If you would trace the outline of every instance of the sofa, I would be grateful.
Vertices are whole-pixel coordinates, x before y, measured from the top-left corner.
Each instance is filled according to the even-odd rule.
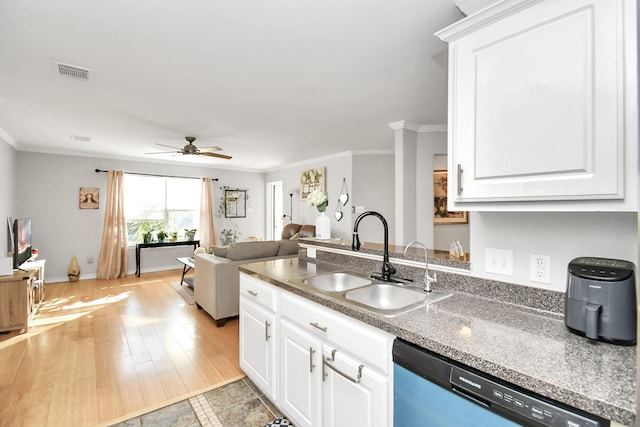
[[[206,311],[215,321],[218,327],[223,326],[229,318],[239,315],[239,265],[255,262],[294,257],[298,256],[298,238],[315,237],[315,226],[311,225],[289,224],[284,227],[281,236],[281,240],[271,241],[232,242],[228,247],[211,247],[211,253],[199,253],[194,255],[195,274],[194,297],[197,307]]]

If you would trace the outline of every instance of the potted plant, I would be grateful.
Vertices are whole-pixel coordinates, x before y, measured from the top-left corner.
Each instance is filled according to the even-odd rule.
[[[141,233],[143,242],[144,243],[146,244],[151,243],[152,238],[153,226],[148,222],[141,222],[139,228],[139,232]]]
[[[195,236],[196,230],[197,229],[187,229],[185,228],[184,230],[185,240],[189,241],[193,241]]]
[[[158,242],[164,242],[164,240],[168,237],[168,233],[164,231],[165,230],[161,227],[159,231],[157,232],[157,236]]]
[[[173,231],[169,233],[170,240],[174,242],[177,241],[178,237],[178,233],[177,231]]]
[[[221,235],[222,239],[221,243],[224,247],[236,241],[237,239],[237,234],[236,230],[230,228],[228,229],[224,229],[221,231]]]

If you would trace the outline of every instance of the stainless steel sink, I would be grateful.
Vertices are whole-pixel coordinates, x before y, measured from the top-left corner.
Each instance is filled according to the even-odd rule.
[[[426,293],[419,289],[392,284],[373,279],[364,274],[348,271],[340,271],[303,278],[289,279],[289,281],[298,285],[307,286],[341,300],[379,314],[390,317],[400,314],[420,306],[436,302],[452,295],[451,293],[436,291]]]
[[[324,274],[307,278],[301,280],[301,283],[319,290],[327,292],[342,292],[372,284],[372,280],[365,276],[343,272],[333,272],[335,273]]]
[[[412,289],[400,287],[396,285],[378,283],[372,285],[348,291],[344,295],[345,299],[381,314],[389,316],[404,312],[421,305],[433,303],[452,295],[450,293],[435,291],[427,293]]]

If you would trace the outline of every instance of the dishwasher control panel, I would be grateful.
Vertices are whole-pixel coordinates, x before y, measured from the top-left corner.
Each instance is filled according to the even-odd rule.
[[[521,393],[485,378],[457,367],[451,366],[450,382],[453,390],[460,394],[468,396],[477,402],[489,406],[498,405],[507,412],[516,413],[527,419],[534,420],[541,425],[564,427],[599,427],[603,425],[596,419],[592,419],[566,410],[560,406],[549,403],[535,397]]]

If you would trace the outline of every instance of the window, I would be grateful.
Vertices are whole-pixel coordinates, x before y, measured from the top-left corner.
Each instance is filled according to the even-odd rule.
[[[168,233],[177,232],[181,237],[184,233],[184,229],[197,229],[199,222],[199,217],[201,190],[200,180],[194,179],[143,176],[126,174],[124,187],[125,197],[125,215],[127,219],[128,239],[130,243],[138,243],[143,241],[143,235],[147,230],[154,231],[163,230]]]

